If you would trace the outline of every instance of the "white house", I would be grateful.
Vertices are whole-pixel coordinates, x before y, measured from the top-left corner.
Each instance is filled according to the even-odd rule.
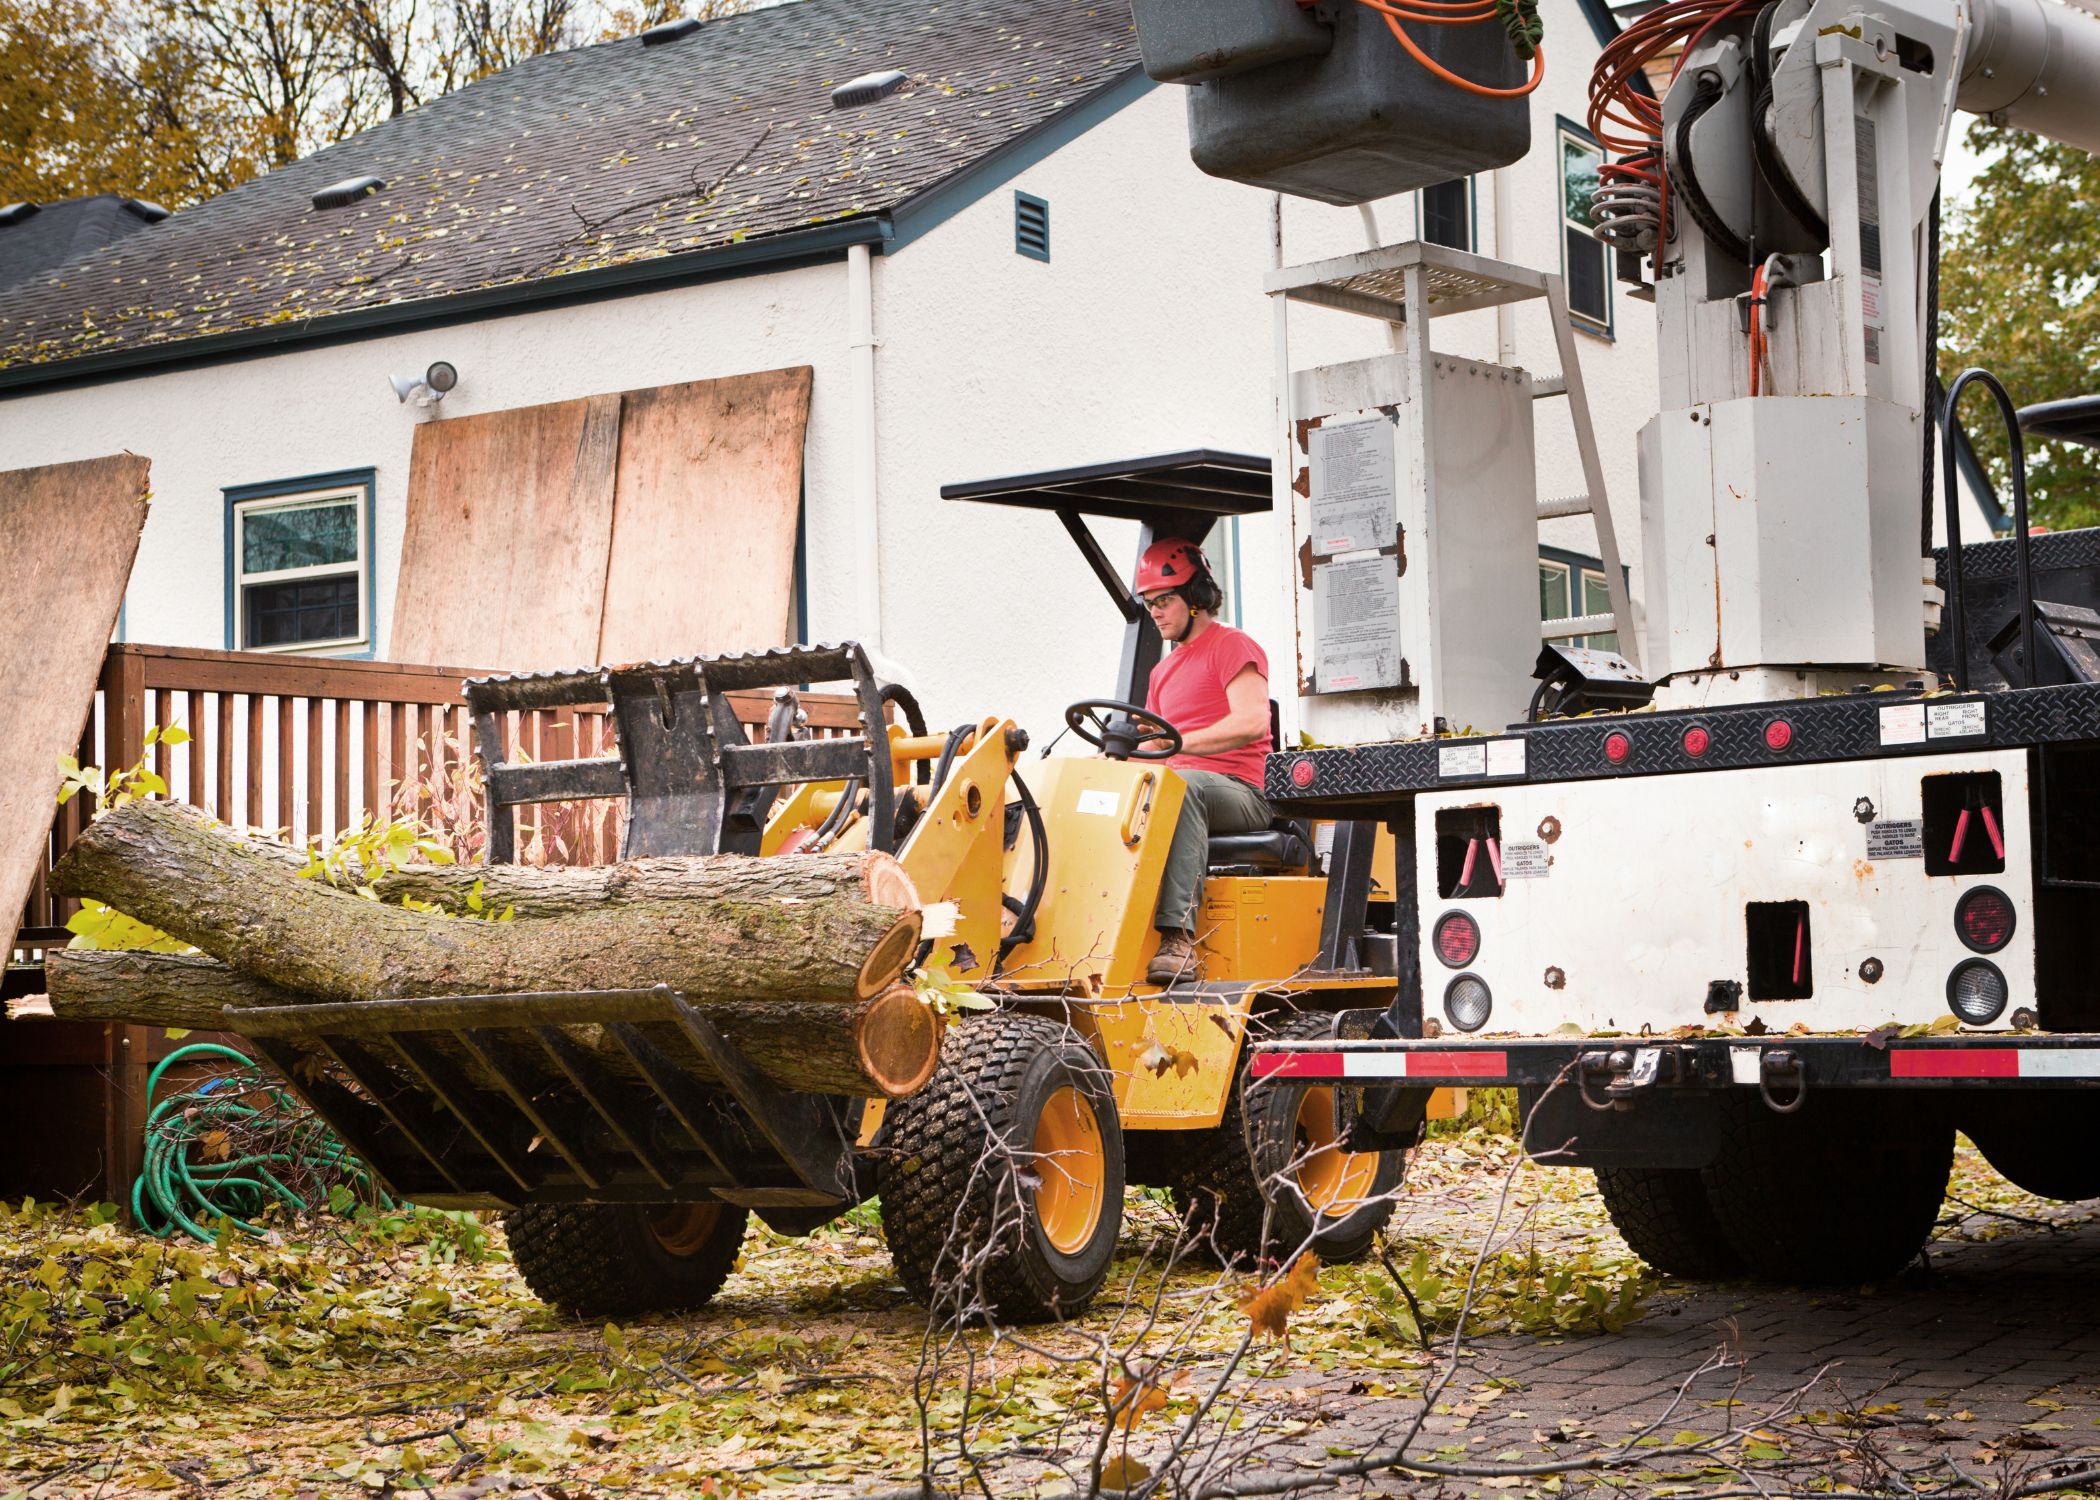
[[[130,451],[151,457],[155,500],[121,628],[129,640],[401,656],[399,579],[455,598],[407,601],[486,622],[490,641],[459,665],[507,667],[501,621],[565,607],[539,573],[506,572],[495,496],[547,486],[546,453],[485,447],[475,544],[417,558],[411,497],[438,517],[453,479],[411,480],[418,426],[802,366],[812,373],[787,530],[766,506],[721,510],[722,545],[678,531],[611,542],[661,571],[655,587],[772,600],[757,637],[862,638],[907,667],[937,724],[998,711],[1047,735],[1066,702],[1110,690],[1122,624],[1050,516],[942,501],[943,484],[1203,447],[1262,456],[1273,451],[1270,312],[1259,286],[1272,257],[1269,194],[1205,177],[1189,163],[1182,91],[1146,80],[1125,5],[1067,0],[804,0],[778,8],[531,60],[0,293],[0,468]],[[1286,202],[1282,253],[1297,262],[1420,233],[1567,275],[1618,534],[1639,588],[1635,434],[1655,403],[1653,318],[1568,210],[1597,158],[1580,123],[1590,65],[1615,26],[1601,0],[1543,0],[1549,73],[1532,100],[1533,151],[1505,173],[1349,210]],[[1255,515],[1216,541],[1240,620],[1287,660],[1292,618],[1288,523]],[[1307,365],[1385,349],[1387,330],[1361,318],[1294,311],[1293,357]],[[1556,523],[1540,578],[1553,611],[1581,613],[1588,522]],[[1580,490],[1573,438],[1561,403],[1539,404],[1542,495]],[[1558,369],[1544,304],[1528,303],[1514,318],[1515,361],[1539,372]],[[1493,357],[1494,313],[1440,321],[1439,346]],[[433,404],[399,400],[390,382],[439,362],[458,384]],[[561,556],[590,600],[605,588],[602,535]],[[860,106],[835,106],[836,85],[892,68],[906,83]],[[1116,522],[1101,529],[1120,567],[1135,533]]]

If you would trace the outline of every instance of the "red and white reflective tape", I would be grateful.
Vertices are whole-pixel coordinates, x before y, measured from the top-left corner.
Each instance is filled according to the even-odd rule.
[[[1500,1079],[1510,1072],[1507,1052],[1468,1049],[1448,1051],[1364,1052],[1332,1050],[1305,1050],[1257,1052],[1250,1063],[1253,1077],[1300,1077],[1326,1080],[1413,1079]]]
[[[1986,1047],[1954,1048],[1892,1048],[1888,1058],[1891,1078],[2100,1078],[2100,1049],[2084,1048]]]

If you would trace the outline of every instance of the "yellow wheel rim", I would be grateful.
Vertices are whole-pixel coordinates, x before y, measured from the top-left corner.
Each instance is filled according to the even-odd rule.
[[[1051,1094],[1038,1118],[1034,1141],[1034,1172],[1040,1181],[1034,1193],[1037,1217],[1047,1239],[1062,1254],[1077,1254],[1090,1242],[1100,1223],[1105,1193],[1105,1156],[1099,1123],[1092,1105],[1076,1087],[1066,1086]]]
[[[1325,1217],[1342,1218],[1360,1207],[1374,1195],[1379,1164],[1378,1154],[1351,1152],[1341,1149],[1333,1089],[1326,1087],[1310,1087],[1303,1089],[1296,1117],[1295,1142],[1296,1179],[1301,1193],[1313,1210]]]
[[[720,1223],[722,1205],[715,1202],[667,1205],[651,1213],[647,1222],[652,1236],[661,1248],[673,1256],[686,1257],[698,1254],[706,1247]]]

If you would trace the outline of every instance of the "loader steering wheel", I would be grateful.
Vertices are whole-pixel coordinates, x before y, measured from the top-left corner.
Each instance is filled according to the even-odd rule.
[[[1182,735],[1172,724],[1147,708],[1122,701],[1098,699],[1078,701],[1067,708],[1065,717],[1068,728],[1111,760],[1165,760],[1181,751]],[[1157,738],[1169,742],[1162,748],[1146,747],[1146,742]],[[1112,710],[1118,717],[1105,716]]]

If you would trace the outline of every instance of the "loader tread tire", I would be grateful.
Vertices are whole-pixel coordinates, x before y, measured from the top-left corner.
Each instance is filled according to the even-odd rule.
[[[534,1295],[569,1317],[588,1318],[697,1309],[716,1295],[734,1268],[749,1215],[728,1205],[557,1204],[526,1206],[506,1212],[503,1222],[514,1263]]]
[[[1297,1118],[1306,1090],[1302,1085],[1254,1082],[1250,1077],[1251,1049],[1243,1045],[1239,1069],[1218,1127],[1186,1133],[1186,1165],[1172,1186],[1175,1205],[1191,1234],[1207,1233],[1213,1251],[1228,1266],[1254,1267],[1267,1258],[1292,1255],[1309,1247],[1324,1264],[1345,1264],[1367,1256],[1394,1211],[1397,1190],[1405,1172],[1406,1152],[1384,1151],[1368,1181],[1368,1201],[1349,1214],[1321,1216],[1301,1193],[1292,1189],[1265,1199],[1264,1183],[1276,1180],[1298,1153]],[[1332,1034],[1333,1016],[1306,1012],[1273,1027],[1263,1039],[1282,1041],[1316,1040]]]
[[[997,1012],[961,1018],[944,1036],[940,1066],[925,1089],[888,1105],[885,1116],[886,1147],[878,1163],[881,1217],[894,1268],[911,1297],[943,1316],[966,1321],[988,1315],[1011,1324],[1071,1318],[1084,1310],[1106,1278],[1121,1225],[1125,1178],[1122,1142],[1109,1072],[1084,1039],[1063,1023],[1027,1015]],[[1066,1112],[1091,1113],[1097,1151],[1073,1151],[1074,1173],[1037,1152],[1047,1118],[1059,1103]],[[1050,1194],[1082,1168],[1097,1175],[1093,1217],[1073,1216],[1063,1248],[1052,1237]]]
[[[1716,1220],[1752,1274],[1793,1285],[1854,1285],[1893,1277],[1913,1261],[1936,1225],[1951,1171],[1954,1131],[1951,1122],[1927,1102],[1827,1090],[1809,1095],[1799,1113],[1775,1114],[1751,1091],[1733,1091],[1718,1101],[1720,1146],[1713,1162],[1700,1170]]]
[[[1595,1170],[1597,1188],[1615,1228],[1635,1254],[1657,1271],[1684,1279],[1725,1279],[1741,1275],[1746,1267],[1714,1213],[1699,1168],[1602,1168]]]

